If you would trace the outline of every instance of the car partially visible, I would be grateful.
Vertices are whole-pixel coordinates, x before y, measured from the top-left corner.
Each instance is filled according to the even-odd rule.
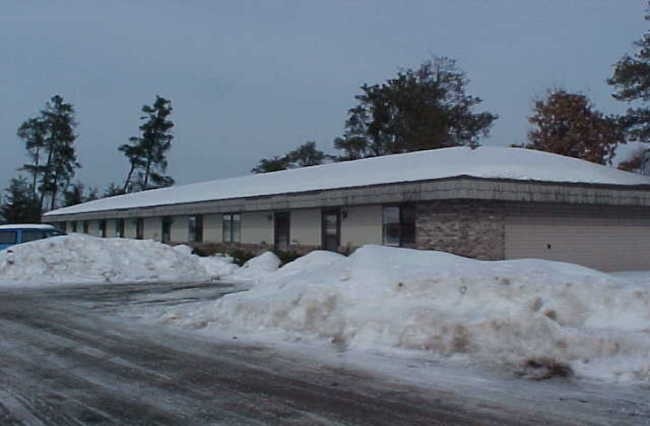
[[[66,235],[64,232],[51,225],[41,224],[8,224],[6,225],[0,225],[0,250],[3,250],[14,245],[46,238],[57,236]]]

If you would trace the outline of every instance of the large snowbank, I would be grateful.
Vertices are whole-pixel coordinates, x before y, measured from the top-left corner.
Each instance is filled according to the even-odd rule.
[[[280,332],[287,338],[305,337],[324,338],[342,347],[358,349],[387,348],[413,349],[492,365],[496,364],[519,369],[529,361],[529,366],[567,366],[578,375],[619,380],[650,380],[650,287],[571,264],[537,260],[522,260],[493,262],[472,260],[444,253],[372,246],[364,246],[348,258],[331,253],[314,252],[271,273],[250,291],[228,295],[220,300],[167,313],[163,320],[190,327],[208,327],[204,331],[228,329],[237,332],[261,333]]]
[[[231,258],[224,256],[199,257],[192,254],[192,248],[185,246],[172,247],[154,241],[113,238],[100,238],[79,234],[66,235],[13,246],[8,250],[0,251],[0,285],[47,285],[81,283],[95,283],[154,282],[167,281],[190,282],[222,280],[255,282],[259,276],[277,270],[280,260],[271,253],[265,253],[251,260],[240,269]]]
[[[64,283],[114,282],[159,281],[205,281],[211,278],[196,256],[160,243],[144,240],[134,240],[114,238],[105,239],[75,234],[30,242],[14,246],[9,250],[0,251],[0,283],[58,284]]]
[[[48,212],[46,216],[118,209],[205,201],[351,187],[467,176],[482,178],[610,184],[619,185],[650,185],[650,178],[577,159],[544,152],[519,148],[491,147],[481,147],[473,150],[465,146],[392,155],[261,174],[210,181],[106,198]]]

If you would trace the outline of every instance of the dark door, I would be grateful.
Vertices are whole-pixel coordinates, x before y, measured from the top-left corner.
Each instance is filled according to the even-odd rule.
[[[286,251],[289,249],[290,241],[290,212],[276,212],[274,215],[274,242],[276,250],[282,251]]]
[[[322,212],[322,248],[325,250],[334,251],[338,251],[340,244],[340,225],[341,220],[340,209],[329,209]]]

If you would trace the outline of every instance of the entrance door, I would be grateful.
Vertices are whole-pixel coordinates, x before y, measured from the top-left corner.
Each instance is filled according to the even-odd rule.
[[[341,220],[340,209],[330,209],[322,211],[322,246],[324,250],[337,251],[340,245],[340,224]]]
[[[288,251],[290,243],[290,212],[276,212],[274,215],[274,239],[275,249],[281,251]]]

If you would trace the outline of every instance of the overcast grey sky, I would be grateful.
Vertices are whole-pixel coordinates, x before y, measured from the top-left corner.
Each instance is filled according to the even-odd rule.
[[[486,144],[510,144],[524,140],[532,97],[558,86],[587,94],[602,111],[621,112],[626,107],[612,100],[606,80],[614,63],[646,29],[643,0],[533,0],[313,1],[85,0],[3,0],[0,10],[0,142],[0,187],[4,187],[25,159],[24,150],[15,135],[17,126],[26,118],[36,113],[53,94],[60,94],[75,105],[79,122],[77,146],[82,167],[77,176],[84,182],[104,187],[110,181],[121,182],[127,170],[127,161],[116,148],[137,133],[139,109],[159,94],[173,101],[176,138],[170,155],[170,173],[180,184],[247,173],[261,157],[280,154],[308,140],[316,140],[322,149],[331,150],[332,140],[341,133],[346,114],[361,84],[380,82],[394,75],[400,67],[414,67],[434,54],[456,58],[471,80],[468,92],[484,99],[483,108],[500,115]]]

